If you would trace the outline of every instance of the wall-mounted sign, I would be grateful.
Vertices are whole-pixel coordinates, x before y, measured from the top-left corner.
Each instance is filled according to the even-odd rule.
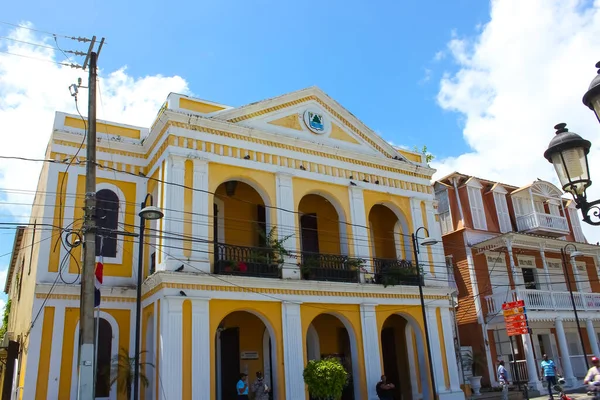
[[[259,353],[255,351],[242,351],[240,354],[240,358],[243,360],[255,360],[259,359]]]

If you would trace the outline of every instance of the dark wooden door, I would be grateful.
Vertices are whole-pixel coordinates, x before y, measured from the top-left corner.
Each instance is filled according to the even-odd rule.
[[[220,334],[221,342],[221,366],[220,370],[221,382],[221,400],[237,400],[236,385],[239,380],[240,370],[239,337],[239,329],[237,328],[224,329]]]
[[[387,381],[395,385],[395,389],[394,393],[395,399],[401,399],[401,384],[402,384],[398,368],[398,361],[395,337],[395,329],[392,327],[382,329],[381,337],[383,360],[384,370],[383,374],[387,376]]]
[[[319,246],[317,220],[317,214],[305,214],[300,217],[302,247],[302,251],[305,252],[315,253],[319,253]]]

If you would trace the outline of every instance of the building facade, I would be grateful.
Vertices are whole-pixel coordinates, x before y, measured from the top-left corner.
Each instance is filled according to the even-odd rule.
[[[584,356],[599,355],[600,323],[600,285],[598,281],[598,269],[600,265],[600,246],[586,243],[577,210],[571,200],[564,199],[560,190],[549,182],[538,180],[521,188],[458,173],[454,173],[437,181],[434,186],[446,256],[451,257],[457,283],[459,302],[457,317],[461,344],[484,356],[485,364],[484,383],[497,384],[495,372],[498,360],[505,360],[513,381],[528,382],[533,389],[541,389],[539,364],[544,353],[554,360],[570,385],[574,385],[586,375]],[[513,338],[514,356],[507,333],[502,310],[502,304],[523,299],[531,334],[518,336]],[[583,345],[578,332],[569,290],[573,291],[583,338]],[[568,257],[575,250],[582,252],[582,256]],[[567,255],[564,265],[560,254],[563,248]]]
[[[99,121],[96,220],[104,233],[97,235],[96,254],[103,256],[103,283],[98,328],[97,398],[125,399],[127,391],[121,381],[110,385],[111,368],[120,353],[132,358],[135,327],[135,287],[138,257],[143,256],[142,337],[142,371],[149,384],[141,389],[141,399],[232,399],[239,373],[263,372],[276,400],[309,398],[301,375],[308,360],[331,356],[341,359],[351,377],[343,399],[376,399],[375,386],[384,371],[406,398],[430,398],[431,391],[422,315],[410,234],[422,226],[441,241],[430,180],[433,173],[419,154],[395,149],[319,89],[311,88],[237,108],[171,93],[150,129]],[[78,153],[86,128],[80,117],[57,112],[49,147],[41,174],[30,223],[23,228],[13,256],[7,290],[13,300],[8,338],[20,346],[13,378],[23,399],[71,399],[76,394],[81,248],[75,241],[81,229],[85,189],[85,149]],[[447,272],[441,244],[421,249],[424,291],[437,390],[441,399],[463,398],[458,379]],[[146,222],[144,253],[138,254],[138,239],[124,234],[138,231],[140,204],[149,193],[165,218]]]

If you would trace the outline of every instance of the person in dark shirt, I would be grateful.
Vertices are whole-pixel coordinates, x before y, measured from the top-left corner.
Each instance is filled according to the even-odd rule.
[[[378,396],[380,400],[393,400],[393,391],[395,388],[395,384],[387,382],[386,376],[382,374],[381,379],[376,386],[376,391]]]

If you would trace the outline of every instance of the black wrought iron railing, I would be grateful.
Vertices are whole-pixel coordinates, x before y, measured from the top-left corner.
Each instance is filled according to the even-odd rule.
[[[272,249],[231,245],[220,243],[215,244],[215,254],[214,273],[222,275],[231,275],[256,277],[277,278],[281,277],[279,264]]]
[[[374,258],[373,261],[374,283],[378,284],[382,284],[386,286],[391,285],[410,285],[419,286],[419,277],[415,266],[410,261],[397,259],[388,259]],[[423,284],[423,279],[421,276],[421,284]]]
[[[342,282],[352,282],[356,283],[360,282],[360,266],[361,262],[348,256],[306,252],[301,252],[300,269],[302,275],[302,279],[307,280],[329,281]]]

